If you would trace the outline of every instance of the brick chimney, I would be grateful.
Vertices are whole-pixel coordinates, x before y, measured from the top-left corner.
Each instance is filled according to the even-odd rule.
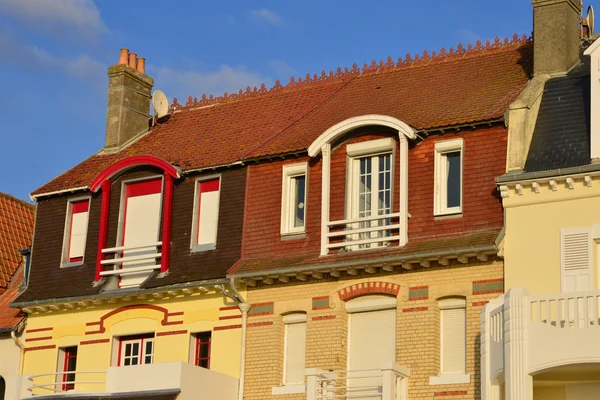
[[[580,56],[579,40],[580,36],[579,24],[582,7],[582,0],[532,0],[534,19],[534,75],[545,73],[549,74],[556,73],[564,73],[579,62]]]
[[[106,136],[104,150],[109,151],[117,151],[130,142],[147,131],[150,107],[151,92],[154,83],[153,79],[145,74],[145,59],[137,57],[136,53],[131,53],[126,49],[121,49],[118,65],[108,67],[109,84],[108,105],[106,123]]]

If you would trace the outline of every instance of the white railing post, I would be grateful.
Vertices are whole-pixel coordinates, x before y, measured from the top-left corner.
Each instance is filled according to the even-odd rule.
[[[307,400],[317,400],[318,396],[317,396],[319,388],[318,378],[321,376],[322,371],[316,368],[305,368],[305,375],[307,379]]]
[[[381,400],[396,400],[396,374],[394,370],[392,364],[381,369],[382,373],[382,395]]]
[[[382,373],[382,400],[408,400],[408,378],[410,374],[410,369],[399,365],[395,363],[385,364],[381,369]]]
[[[481,341],[481,386],[482,400],[499,400],[500,392],[500,387],[492,381],[492,372],[491,370],[493,354],[491,348],[492,343],[491,342],[494,334],[492,325],[491,316],[492,311],[496,310],[502,305],[504,300],[503,296],[498,297],[498,298],[490,300],[488,304],[484,306],[481,312],[481,338],[480,343]],[[502,360],[502,365],[504,364],[504,360]]]
[[[533,396],[532,376],[528,372],[528,342],[527,338],[530,321],[530,310],[528,294],[524,288],[517,287],[509,290],[504,296],[504,349],[504,368],[505,372],[506,400],[532,400]]]
[[[322,180],[321,184],[322,188],[321,211],[321,256],[326,256],[329,252],[328,248],[329,240],[328,236],[329,230],[329,226],[328,226],[330,215],[330,174],[331,144],[324,144],[321,149],[322,155]]]

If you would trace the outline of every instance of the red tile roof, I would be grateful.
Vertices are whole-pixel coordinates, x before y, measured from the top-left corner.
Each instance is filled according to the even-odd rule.
[[[349,117],[368,114],[382,114],[395,117],[418,129],[427,129],[486,121],[501,118],[506,109],[528,82],[531,70],[532,48],[530,41],[516,36],[512,39],[465,48],[460,45],[457,51],[426,54],[413,58],[409,56],[404,60],[375,63],[360,70],[355,66],[351,69],[297,80],[293,78],[286,87],[278,83],[271,89],[262,88],[215,98],[190,99],[185,107],[174,101],[175,110],[168,121],[158,125],[145,136],[117,154],[96,154],[35,191],[33,195],[88,186],[94,176],[115,161],[134,155],[149,154],[180,166],[183,171],[224,165],[255,157],[305,151],[312,142],[329,127]]]
[[[22,277],[22,273],[16,273],[23,257],[17,251],[31,246],[35,213],[35,207],[26,202],[0,192],[0,329],[15,326],[22,318],[19,310],[9,308],[8,304],[16,298]]]

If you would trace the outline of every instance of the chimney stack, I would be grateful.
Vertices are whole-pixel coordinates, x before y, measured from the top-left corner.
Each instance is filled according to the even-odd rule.
[[[566,72],[580,61],[580,49],[579,45],[580,31],[579,25],[582,6],[582,0],[532,0],[534,19],[534,31],[533,35],[534,43],[534,75],[545,73],[549,74]]]
[[[119,151],[122,147],[147,131],[150,107],[151,92],[154,83],[153,79],[145,74],[145,58],[137,58],[136,53],[131,53],[126,49],[121,49],[118,64],[108,68],[109,83],[108,104],[106,126],[105,151]]]

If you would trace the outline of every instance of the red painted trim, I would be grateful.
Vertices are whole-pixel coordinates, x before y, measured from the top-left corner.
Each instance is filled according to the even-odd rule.
[[[334,315],[328,315],[326,316],[322,316],[312,317],[313,322],[314,321],[327,320],[335,319],[337,317]]]
[[[417,290],[428,289],[428,286],[418,286],[414,287],[410,287],[409,290]]]
[[[410,298],[409,301],[426,300],[428,299],[428,296],[421,296],[423,297],[418,297]]]
[[[252,317],[263,316],[273,315],[275,313],[272,311],[268,311],[270,312],[263,312],[251,314],[249,312],[248,317]]]
[[[233,329],[237,329],[243,327],[240,325],[230,325],[228,326],[218,326],[213,328],[214,331],[225,330]]]
[[[252,323],[248,324],[248,326],[249,328],[256,327],[268,326],[273,325],[273,321],[267,321],[269,322],[264,322]]]
[[[74,389],[75,385],[74,383],[68,383],[70,384],[63,383],[68,381],[68,374],[64,372],[71,372],[75,373],[75,371],[69,371],[68,369],[69,359],[75,359],[75,363],[77,363],[77,354],[72,355],[71,350],[77,350],[77,346],[70,346],[63,349],[64,355],[64,359],[63,370],[60,372],[63,372],[62,377],[62,383],[63,381],[62,390],[65,391]]]
[[[320,310],[329,309],[332,307],[328,306],[319,306],[317,307],[312,307],[312,310]]]
[[[220,315],[219,320],[223,320],[236,319],[242,318],[242,315],[232,315],[228,316],[221,316]]]
[[[401,311],[406,312],[412,312],[423,311],[427,311],[428,309],[428,307],[416,307],[414,308],[405,308]]]
[[[494,283],[495,282],[503,282],[504,280],[504,278],[497,278],[495,279],[482,280],[476,281],[471,282],[474,284]]]
[[[189,332],[186,330],[180,330],[176,331],[172,331],[160,332],[156,333],[156,336],[165,336],[182,334],[186,334]]]
[[[179,316],[184,315],[184,312],[171,312],[167,313],[167,316],[171,317],[172,316]]]
[[[71,205],[72,209],[71,210],[72,214],[80,213],[89,211],[89,200],[87,199],[85,200],[78,201],[76,202],[72,202]]]
[[[274,302],[265,302],[261,303],[255,303],[250,306],[254,307],[270,305],[274,305]]]
[[[171,224],[172,212],[173,190],[173,178],[165,173],[165,190],[163,202],[163,223],[162,230],[161,267],[160,272],[163,273],[169,270],[170,248]]]
[[[110,339],[98,339],[96,340],[92,340],[82,341],[81,340],[80,345],[87,345],[105,343],[109,343],[110,341]]]
[[[165,326],[167,325],[182,324],[184,321],[170,322],[168,321],[169,317],[169,313],[167,309],[159,306],[147,304],[135,304],[121,307],[117,309],[111,311],[105,314],[101,317],[99,322],[90,322],[86,323],[86,326],[99,325],[98,331],[86,332],[86,335],[102,333],[106,333],[106,329],[104,326],[105,321],[112,316],[122,312],[134,309],[149,309],[163,313],[163,318],[161,321],[161,325]]]
[[[224,311],[237,309],[240,307],[236,306],[229,306],[225,307],[220,307],[219,309],[220,311]]]
[[[479,291],[471,293],[474,295],[488,294],[499,293],[504,293],[504,289],[496,289],[495,290]]]
[[[101,251],[106,248],[108,224],[109,211],[110,197],[111,185],[110,181],[107,180],[102,183],[102,198],[98,244],[97,255],[96,269],[95,282],[101,279],[100,273],[104,270],[103,266],[100,262],[104,260],[104,255]]]
[[[140,155],[138,156],[134,156],[123,159],[111,165],[98,174],[92,181],[90,184],[90,189],[92,193],[97,192],[105,181],[109,180],[118,173],[130,168],[137,166],[144,165],[157,167],[164,171],[165,176],[170,176],[175,179],[179,178],[179,174],[176,168],[164,160],[159,158],[147,155]]]
[[[162,325],[164,326],[177,325],[185,323],[183,322],[185,321],[180,321],[164,322],[163,320]]]
[[[46,328],[27,329],[26,332],[27,333],[41,332],[48,331],[52,331],[53,329],[53,327],[48,327]]]
[[[327,295],[323,296],[312,297],[312,301],[319,300],[329,299],[329,296]]]
[[[94,321],[96,322],[90,322],[86,323],[86,326],[91,326],[100,325],[100,322],[98,321]]]
[[[24,351],[34,351],[41,350],[52,349],[56,348],[56,345],[47,345],[45,346],[41,346],[25,348]]]
[[[27,338],[25,341],[26,343],[35,341],[50,340],[54,337],[51,336],[47,336],[47,337]]]
[[[152,179],[136,182],[126,183],[126,198],[135,197],[148,195],[155,194],[160,194],[162,191],[162,179]]]
[[[196,342],[194,358],[194,363],[196,366],[200,366],[200,361],[207,361],[206,369],[210,369],[211,352],[212,342],[212,336],[211,332],[200,332],[196,334]],[[208,357],[199,357],[201,345],[207,345],[207,351]],[[201,335],[208,336],[207,341],[202,341]]]

